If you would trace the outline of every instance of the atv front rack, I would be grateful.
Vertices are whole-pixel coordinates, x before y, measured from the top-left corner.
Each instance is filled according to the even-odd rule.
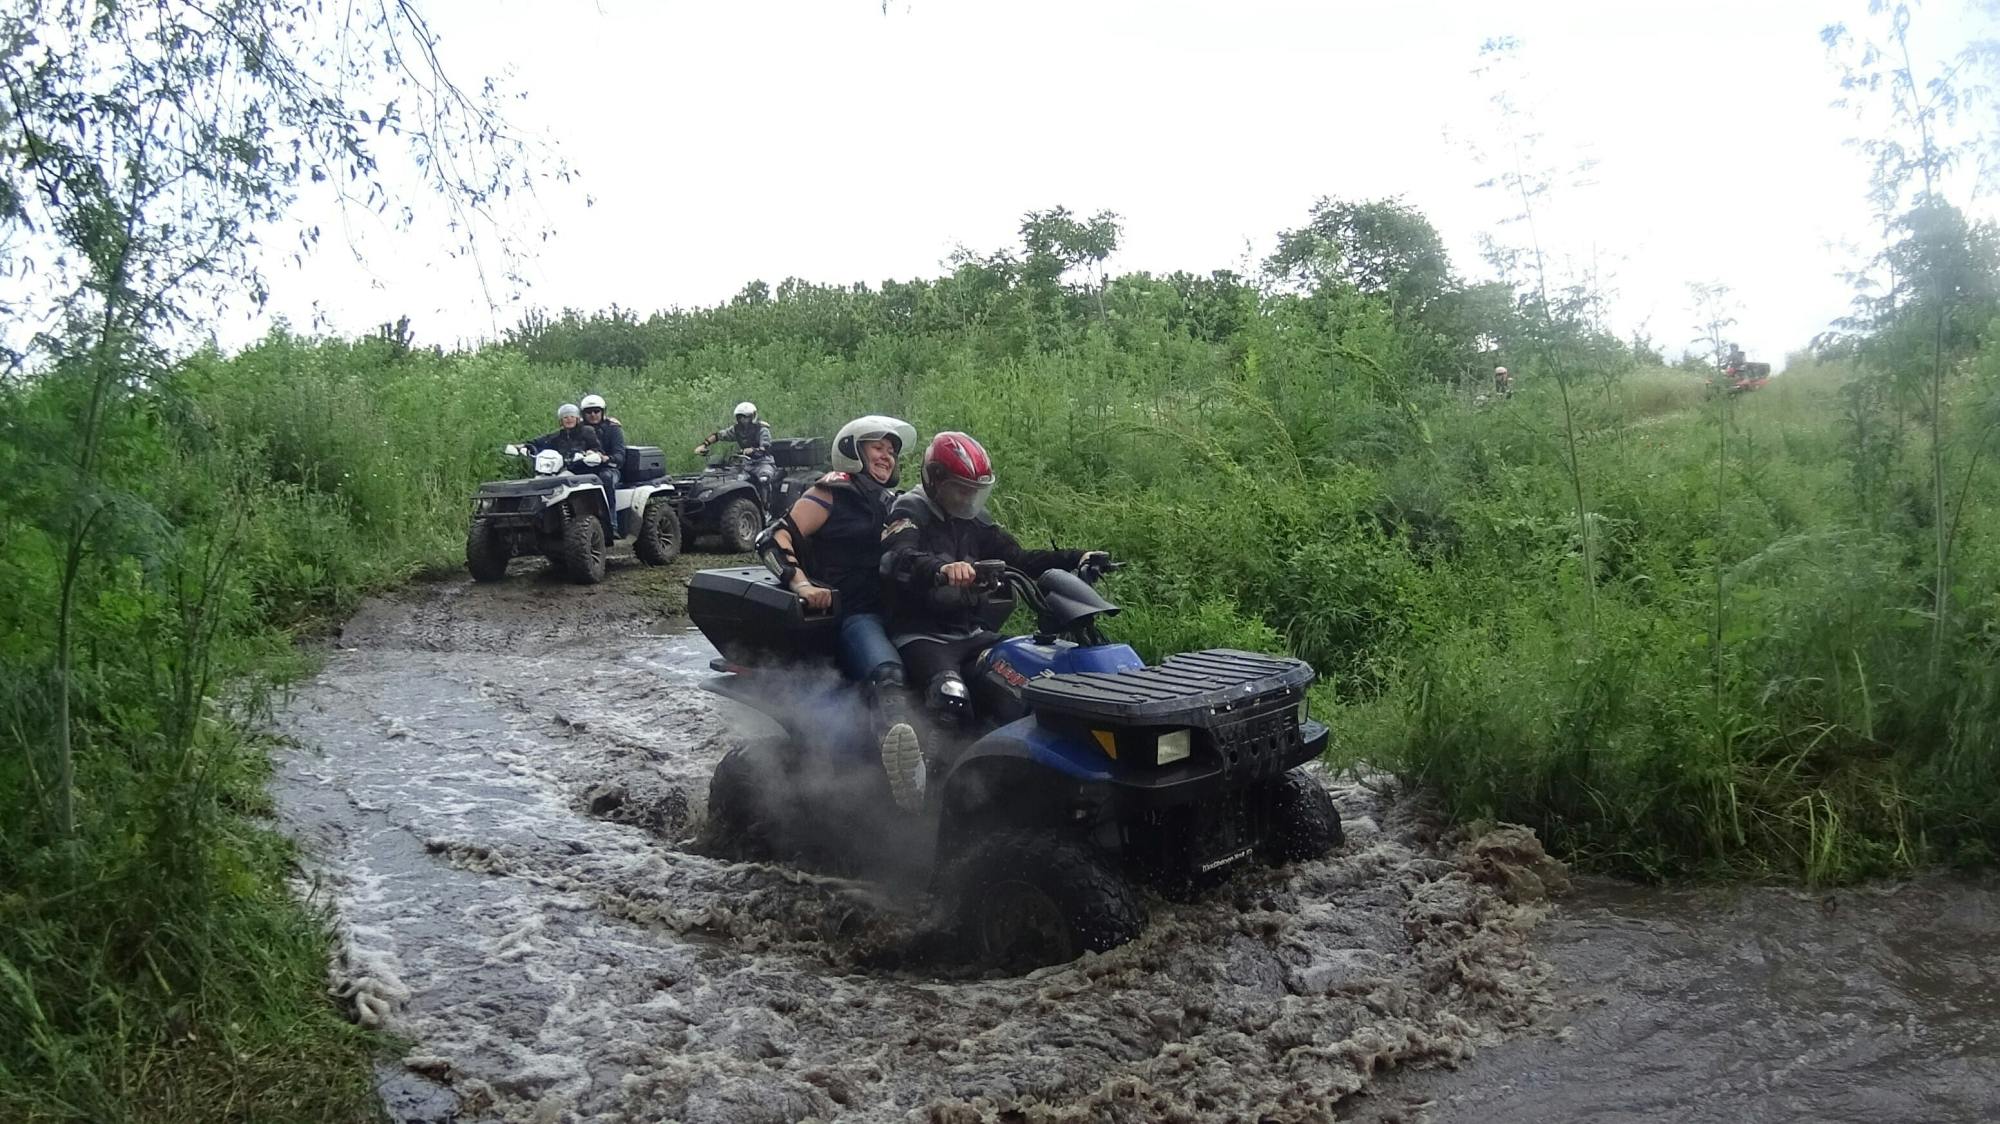
[[[1304,748],[1300,706],[1316,674],[1305,661],[1233,650],[1219,649],[1174,655],[1157,665],[1115,673],[1071,673],[1035,678],[1022,687],[1022,698],[1042,723],[1062,727],[1114,730],[1135,727],[1192,729],[1226,774],[1257,776],[1273,775],[1297,764]]]

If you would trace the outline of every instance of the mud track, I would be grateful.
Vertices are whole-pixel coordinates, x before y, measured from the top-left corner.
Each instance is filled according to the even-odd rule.
[[[341,945],[332,988],[357,1018],[411,1043],[399,1065],[384,1065],[385,1097],[396,1119],[533,1122],[886,1120],[985,1121],[1327,1120],[1373,1098],[1352,1098],[1390,1069],[1456,1062],[1532,1023],[1550,1002],[1549,969],[1528,942],[1563,874],[1527,833],[1507,828],[1471,835],[1442,826],[1418,801],[1329,778],[1349,842],[1326,861],[1240,874],[1223,891],[1189,905],[1153,900],[1145,937],[1119,950],[1020,978],[953,979],[907,954],[922,945],[930,903],[781,867],[724,863],[691,852],[711,768],[732,739],[757,731],[753,717],[696,689],[712,651],[677,615],[678,573],[618,567],[601,587],[569,587],[518,561],[511,579],[493,586],[448,579],[368,602],[335,640],[322,673],[297,693],[279,720],[291,742],[274,785],[285,823],[312,855],[301,889],[331,908]]]

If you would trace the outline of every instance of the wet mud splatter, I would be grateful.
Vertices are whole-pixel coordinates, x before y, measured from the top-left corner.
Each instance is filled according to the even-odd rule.
[[[1530,939],[1565,876],[1520,829],[1452,830],[1392,786],[1329,782],[1347,825],[1348,843],[1324,861],[1246,872],[1194,903],[1149,902],[1152,920],[1143,938],[1111,952],[1017,978],[964,979],[922,956],[931,909],[921,897],[777,866],[725,863],[694,851],[710,770],[733,740],[764,733],[753,716],[697,689],[711,651],[616,572],[606,585],[581,589],[521,574],[496,586],[443,581],[368,603],[337,638],[321,675],[297,693],[280,720],[292,742],[274,786],[285,822],[314,856],[304,891],[331,906],[342,946],[332,987],[361,1019],[415,1043],[385,1095],[402,1119],[442,1119],[441,1095],[457,1119],[519,1122],[888,1120],[977,1121],[1327,1120],[1392,1069],[1461,1061],[1535,1023],[1551,1002],[1553,976]]]
[[[1590,879],[1565,896],[1566,874],[1520,829],[1448,826],[1390,786],[1330,782],[1349,842],[1323,862],[1245,872],[1195,903],[1153,902],[1145,936],[1113,952],[1017,978],[969,979],[925,954],[929,903],[882,887],[774,866],[724,863],[696,852],[709,770],[735,740],[767,734],[750,715],[697,690],[710,651],[677,620],[660,571],[616,570],[607,584],[583,589],[536,576],[526,564],[505,584],[433,583],[366,604],[337,639],[322,675],[296,695],[281,722],[294,741],[274,787],[287,825],[314,855],[302,890],[330,906],[341,945],[330,987],[355,1016],[414,1044],[381,1072],[385,1106],[397,1122],[721,1121],[1473,1121],[2000,1120],[2000,880],[1944,878],[1815,894],[1772,888],[1647,889]]]

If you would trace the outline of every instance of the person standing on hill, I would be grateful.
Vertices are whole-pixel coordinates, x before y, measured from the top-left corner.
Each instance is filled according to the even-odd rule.
[[[605,490],[612,538],[621,537],[617,508],[616,492],[621,481],[626,444],[621,425],[616,419],[607,415],[604,397],[591,393],[582,398],[580,407],[583,423],[596,430],[601,449],[607,459],[594,470]]]

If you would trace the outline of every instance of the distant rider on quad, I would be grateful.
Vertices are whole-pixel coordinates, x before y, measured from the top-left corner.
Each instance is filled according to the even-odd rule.
[[[607,499],[607,511],[615,513],[617,509],[616,492],[620,483],[626,446],[621,423],[606,414],[605,399],[595,393],[583,397],[580,404],[583,423],[596,431],[601,448],[607,459],[593,470],[605,488]],[[621,538],[615,514],[611,521],[611,538]]]
[[[871,685],[888,722],[882,742],[885,759],[918,753],[916,733],[908,720],[903,659],[887,635],[880,565],[883,549],[883,528],[893,501],[900,452],[916,443],[915,428],[900,419],[872,414],[846,423],[834,438],[831,462],[834,467],[759,536],[756,548],[768,567],[816,613],[828,609],[837,591],[840,611],[836,650],[841,669],[848,678]]]
[[[772,432],[768,424],[759,419],[757,408],[752,402],[744,401],[735,406],[733,425],[713,431],[694,450],[698,456],[705,456],[711,446],[719,442],[733,442],[750,460],[749,469],[753,484],[762,496],[767,510],[772,496],[771,488],[779,474],[771,453]]]
[[[1741,373],[1747,365],[1747,356],[1738,344],[1731,343],[1725,361],[1725,369],[1731,374]]]
[[[1496,366],[1494,370],[1494,393],[1501,397],[1509,397],[1511,393],[1511,386],[1513,378],[1508,368],[1504,366]]]
[[[981,626],[978,613],[988,595],[975,588],[975,561],[998,559],[1034,578],[1051,569],[1071,570],[1104,551],[1028,550],[984,512],[995,479],[988,454],[977,441],[962,432],[937,433],[923,454],[921,486],[901,496],[892,507],[883,535],[882,573],[890,580],[893,605],[889,632],[902,654],[910,682],[923,686],[927,710],[941,723],[955,725],[968,718],[971,701],[963,669],[1000,637]],[[921,805],[924,768],[920,756],[896,760],[884,755],[896,801],[908,810]]]

